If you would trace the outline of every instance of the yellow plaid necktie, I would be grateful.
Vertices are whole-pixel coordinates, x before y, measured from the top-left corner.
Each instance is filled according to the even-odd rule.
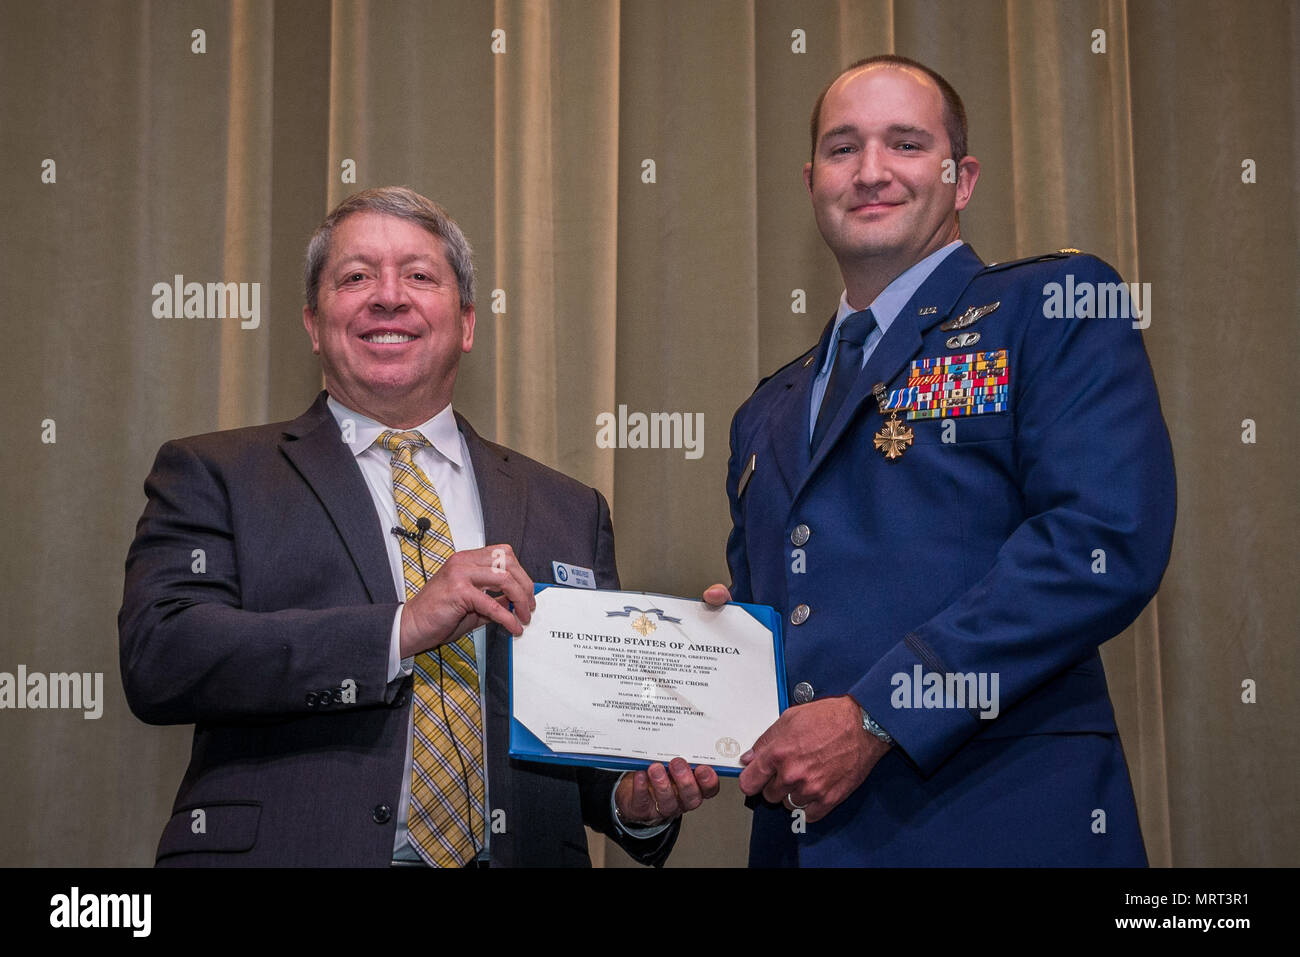
[[[458,867],[471,860],[482,843],[485,793],[480,696],[476,652],[470,635],[415,657],[414,672],[411,802],[408,820],[409,836],[420,856],[433,866]],[[452,536],[435,486],[414,461],[414,450],[431,444],[420,432],[383,431],[376,443],[392,452],[393,490],[400,527],[414,533],[422,517],[430,523],[419,544],[404,537],[400,540],[407,601],[423,587],[426,574],[432,576],[454,552]]]

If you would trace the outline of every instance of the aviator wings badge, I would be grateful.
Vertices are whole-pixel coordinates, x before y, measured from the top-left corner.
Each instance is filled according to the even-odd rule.
[[[940,326],[941,331],[952,331],[968,327],[999,308],[1000,300],[977,307],[971,306],[959,317],[945,321]]]

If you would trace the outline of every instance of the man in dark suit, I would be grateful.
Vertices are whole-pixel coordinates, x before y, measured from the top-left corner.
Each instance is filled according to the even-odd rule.
[[[816,346],[764,381],[734,416],[728,486],[733,523],[727,551],[735,598],[774,605],[789,617],[784,647],[792,705],[754,745],[739,783],[755,804],[750,863],[758,865],[1144,865],[1146,858],[1097,646],[1129,625],[1155,592],[1168,560],[1174,516],[1174,481],[1169,440],[1131,302],[1106,263],[1071,252],[987,267],[960,238],[958,214],[970,200],[980,166],[966,151],[965,115],[960,99],[942,77],[916,62],[888,55],[854,64],[829,85],[812,116],[812,156],[804,173],[820,232],[838,260],[846,293]],[[721,602],[728,590],[717,584],[705,596]]]
[[[553,561],[589,568],[599,587],[618,587],[609,510],[600,493],[481,437],[450,408],[458,361],[474,344],[474,287],[469,245],[442,208],[408,189],[390,188],[359,192],[331,212],[308,246],[304,323],[322,363],[327,390],[295,421],[188,438],[164,444],[146,483],[148,502],[129,553],[120,628],[123,681],[132,711],[149,723],[195,723],[193,754],[157,851],[166,865],[589,865],[583,822],[611,836],[641,862],[661,864],[675,840],[678,816],[718,791],[717,775],[679,760],[630,775],[514,762],[508,755],[508,644],[531,619],[533,579],[553,582]]]

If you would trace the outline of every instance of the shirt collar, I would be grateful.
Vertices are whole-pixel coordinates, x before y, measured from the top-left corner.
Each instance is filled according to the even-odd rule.
[[[436,451],[458,468],[463,465],[462,445],[452,406],[448,404],[436,415],[415,427],[431,444]],[[360,456],[372,446],[382,432],[392,428],[352,410],[336,400],[332,395],[327,400],[328,407],[346,438],[349,433],[344,427],[344,420],[352,420],[351,440],[346,442],[354,456]],[[393,429],[393,431],[412,431]]]
[[[884,334],[903,308],[933,271],[956,249],[962,245],[962,240],[958,239],[932,253],[903,272],[886,287],[869,306],[880,331]],[[848,304],[846,290],[842,293],[836,316],[836,332],[843,321],[858,310]]]

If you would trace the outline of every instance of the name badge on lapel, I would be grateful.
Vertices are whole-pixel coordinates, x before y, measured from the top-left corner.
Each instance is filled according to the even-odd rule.
[[[552,561],[554,580],[561,585],[596,590],[594,574],[590,568]]]

